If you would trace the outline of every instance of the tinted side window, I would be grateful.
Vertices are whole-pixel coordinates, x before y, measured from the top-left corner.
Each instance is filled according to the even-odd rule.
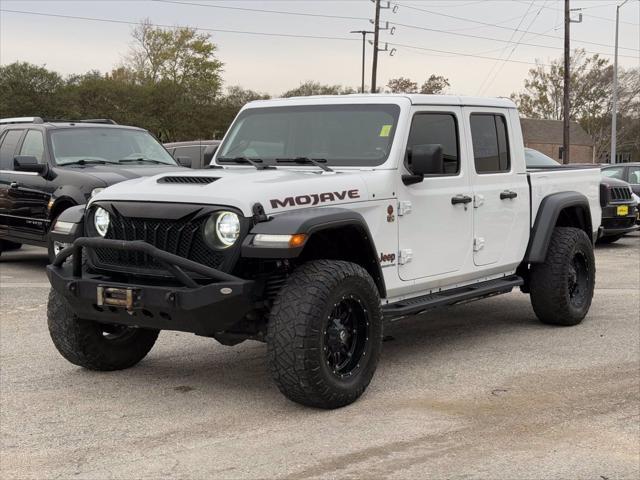
[[[640,184],[640,167],[629,167],[629,171],[628,182],[635,185],[636,184]]]
[[[8,130],[5,135],[1,145],[0,146],[0,169],[5,170],[13,170],[13,160],[15,156],[17,146],[24,130]]]
[[[44,141],[42,132],[35,130],[29,130],[26,135],[21,148],[20,155],[29,156],[34,156],[41,163],[43,162],[44,146]]]
[[[472,114],[470,119],[472,139],[476,172],[480,174],[485,173],[494,173],[505,172],[510,169],[510,163],[507,131],[505,118],[501,115],[485,114]]]
[[[445,174],[457,174],[460,170],[460,165],[458,143],[458,132],[456,118],[453,114],[437,113],[418,113],[413,118],[407,146],[408,149],[416,145],[433,144],[438,144],[442,145],[444,161],[444,168]]]

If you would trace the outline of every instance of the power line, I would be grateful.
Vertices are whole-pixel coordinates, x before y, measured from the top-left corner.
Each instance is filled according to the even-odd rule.
[[[521,18],[520,21],[514,30],[513,30],[508,42],[507,41],[508,45],[505,46],[500,55],[500,58],[502,58],[508,46],[511,42],[514,37],[515,37],[516,33],[524,21],[526,17],[534,3],[534,0],[531,0],[528,6],[527,10]],[[494,70],[498,63],[497,61],[493,63],[491,68],[482,82],[478,90],[478,95],[482,91],[485,84],[492,74]]]
[[[493,23],[484,22],[472,19],[438,12],[396,2],[395,5],[412,10],[428,13],[432,15],[440,16],[482,25],[511,31],[515,30],[513,28],[500,25]],[[613,48],[613,45],[606,44],[584,40],[572,39],[572,41],[593,45]],[[550,38],[563,40],[563,37],[555,35],[543,34],[539,32],[529,32],[532,34]],[[638,49],[626,47],[618,47],[621,49],[630,50],[636,52],[640,51]]]
[[[433,32],[457,36],[485,40],[502,43],[511,44],[514,35],[519,32],[530,33],[519,29],[520,24],[523,22],[527,14],[525,14],[522,18],[520,23],[516,29],[512,29],[512,34],[511,39],[507,40],[490,37],[479,35],[460,33],[447,30],[436,29],[432,28],[389,21],[390,24],[400,27]],[[563,49],[560,47],[532,43],[520,42],[520,45],[557,50]],[[601,52],[585,50],[586,53],[606,55],[614,55],[611,53]],[[545,35],[546,32],[536,33],[531,32],[532,37]],[[631,58],[636,58],[636,55],[618,55]],[[538,10],[539,13],[542,10]]]
[[[467,53],[443,50],[404,44],[389,42],[384,42],[391,46],[403,48],[413,49],[423,51],[427,51],[439,53],[451,54],[455,56],[461,56],[475,58],[479,59],[496,60],[502,60],[501,58],[484,56],[472,53]],[[511,59],[507,62],[514,63],[531,65],[552,66],[548,64],[537,62],[514,60]]]
[[[596,19],[603,20],[601,21],[615,22],[615,20],[608,18],[595,15],[587,14],[583,14],[583,16]],[[553,10],[556,11],[563,12],[564,10],[556,7],[546,6],[545,9]],[[639,25],[636,23],[632,22],[620,21],[620,23],[624,23],[630,25],[638,27]],[[597,8],[607,6],[607,5],[600,5],[597,7],[593,6],[580,8],[582,9]],[[519,3],[523,3],[523,0],[513,0]],[[616,5],[615,3],[609,5]],[[623,47],[618,47],[621,48]]]
[[[310,17],[315,17],[333,19],[356,20],[361,20],[368,21],[369,17],[342,16],[338,15],[318,14],[299,12],[263,9],[243,7],[217,5],[213,4],[206,4],[186,1],[170,0],[151,0],[157,2],[162,3],[182,5],[231,10],[240,11],[256,12],[260,13],[275,14]]]
[[[358,41],[354,38],[295,34],[265,32],[247,31],[223,29],[195,27],[188,27],[194,30],[219,33],[246,34],[250,35],[295,38],[317,39],[328,40],[351,41]],[[66,15],[49,13],[15,10],[1,8],[0,12],[30,15],[37,16],[61,18],[119,24],[140,26],[140,22],[112,19]],[[160,24],[151,23],[150,25],[155,27],[175,29],[176,25]]]
[[[511,57],[517,48],[522,42],[528,31],[533,25],[540,14],[544,8],[540,8],[532,20],[529,24],[525,31],[520,37],[511,50],[505,60],[497,70],[490,80],[486,85],[482,91],[486,92],[493,83],[504,67],[506,63]],[[547,0],[544,1],[546,2],[542,5],[546,4]]]

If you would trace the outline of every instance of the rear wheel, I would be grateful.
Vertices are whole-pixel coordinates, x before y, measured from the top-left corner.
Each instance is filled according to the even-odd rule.
[[[13,242],[6,240],[0,240],[0,254],[3,252],[17,250],[21,248],[23,244],[19,243]]]
[[[365,390],[373,377],[380,354],[382,342],[382,317],[378,291],[369,274],[361,267],[350,262],[319,260],[302,265],[290,277],[276,299],[270,314],[267,337],[269,364],[272,376],[281,392],[291,400],[304,405],[328,409],[342,407],[355,401]]]
[[[577,228],[565,227],[556,227],[553,232],[546,258],[544,263],[534,265],[531,270],[530,289],[532,305],[537,316],[543,323],[568,326],[575,325],[581,322],[588,312],[592,300],[595,282],[595,261],[592,244],[585,232]]]
[[[57,349],[63,357],[73,364],[92,370],[109,371],[125,369],[133,366],[142,360],[152,348],[159,334],[158,330],[139,329],[123,326],[102,324],[92,321],[78,318],[71,309],[66,299],[52,288],[50,292],[47,310],[49,331],[54,344]]]

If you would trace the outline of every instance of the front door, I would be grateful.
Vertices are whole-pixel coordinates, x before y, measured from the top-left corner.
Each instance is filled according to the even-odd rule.
[[[420,279],[437,281],[439,275],[446,275],[450,278],[460,274],[470,262],[473,220],[472,192],[466,158],[466,147],[460,143],[461,119],[461,109],[457,107],[435,107],[415,107],[407,147],[408,152],[414,145],[433,144],[442,144],[444,159],[444,171],[441,175],[426,176],[422,182],[399,187],[399,207],[398,211],[400,255],[399,260],[399,277],[406,281]],[[408,157],[405,155],[405,169]]]

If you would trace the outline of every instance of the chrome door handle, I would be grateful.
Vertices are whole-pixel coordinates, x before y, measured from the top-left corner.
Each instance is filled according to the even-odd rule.
[[[473,199],[469,196],[463,195],[457,195],[451,198],[451,203],[452,205],[461,204],[465,204],[465,205],[471,202],[472,200]]]
[[[15,188],[19,188],[19,183],[17,182],[11,182],[10,184],[10,188],[17,189]]]
[[[502,200],[509,199],[513,199],[517,197],[517,193],[512,191],[507,190],[500,193],[500,199]]]

